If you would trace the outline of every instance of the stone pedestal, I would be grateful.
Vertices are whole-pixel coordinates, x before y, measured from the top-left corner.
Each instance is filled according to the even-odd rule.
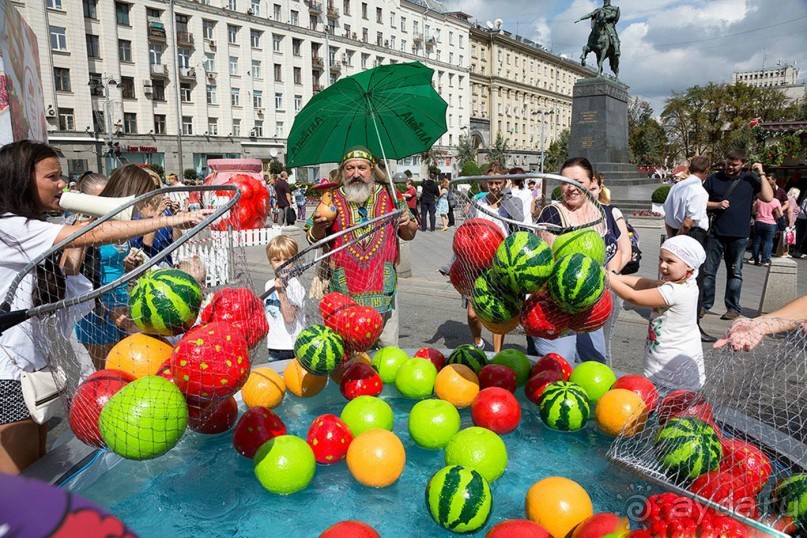
[[[787,258],[777,258],[775,257],[771,259],[771,264],[768,268],[763,287],[759,308],[759,314],[768,313],[777,310],[800,295],[797,292],[797,263],[791,259]]]
[[[397,268],[397,274],[398,278],[408,278],[412,276],[412,266],[410,250],[410,244],[408,241],[400,240],[399,243],[400,250],[399,261]]]

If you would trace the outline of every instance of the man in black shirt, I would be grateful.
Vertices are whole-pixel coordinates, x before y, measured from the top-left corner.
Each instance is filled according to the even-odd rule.
[[[700,317],[714,305],[716,274],[722,259],[726,264],[727,276],[724,300],[727,309],[720,319],[733,320],[740,316],[741,311],[740,300],[742,284],[742,269],[744,253],[748,242],[750,226],[751,210],[754,201],[757,197],[764,202],[769,202],[773,197],[773,192],[760,163],[753,163],[752,168],[760,177],[742,171],[746,158],[744,154],[738,151],[731,151],[726,156],[724,169],[709,176],[704,183],[704,187],[709,195],[707,210],[713,214],[707,246],[707,258],[705,263],[703,285],[703,300],[699,315]]]
[[[435,231],[436,219],[436,201],[440,194],[437,184],[431,175],[422,183],[421,204],[421,230],[426,232],[426,218],[428,213],[429,219],[430,231]]]
[[[296,217],[292,208],[291,193],[289,185],[287,181],[288,174],[285,170],[281,172],[275,185],[275,189],[277,201],[277,206],[280,211],[281,219],[285,219],[285,225],[290,226],[294,224]]]

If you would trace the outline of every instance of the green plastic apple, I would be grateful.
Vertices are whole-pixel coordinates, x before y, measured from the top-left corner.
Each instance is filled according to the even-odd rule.
[[[384,384],[390,384],[394,383],[398,370],[402,364],[410,358],[405,351],[398,347],[394,346],[388,346],[378,350],[373,357],[371,364],[375,368]]]
[[[530,371],[532,366],[526,355],[520,351],[515,349],[506,349],[497,353],[491,360],[492,363],[507,366],[516,372],[518,384],[519,387],[524,386],[529,377]]]

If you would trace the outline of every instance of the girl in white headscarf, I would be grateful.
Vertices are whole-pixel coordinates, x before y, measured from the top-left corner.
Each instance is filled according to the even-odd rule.
[[[652,308],[644,357],[644,375],[655,383],[671,389],[701,389],[705,380],[704,363],[696,316],[698,293],[696,279],[698,268],[705,260],[705,251],[695,239],[685,235],[679,235],[666,240],[660,248],[658,269],[662,280],[654,280],[629,275],[609,274],[609,284],[614,293],[633,304]]]

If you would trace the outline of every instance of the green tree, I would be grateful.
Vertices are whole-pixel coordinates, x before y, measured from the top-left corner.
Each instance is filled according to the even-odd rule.
[[[197,173],[195,169],[193,168],[188,168],[184,170],[183,175],[184,179],[189,180],[195,180],[197,177]]]
[[[631,98],[628,107],[628,143],[632,162],[639,165],[663,164],[667,155],[668,143],[666,134],[663,128],[653,116],[653,110],[648,102],[637,98]]]
[[[476,162],[476,152],[474,148],[470,137],[461,135],[459,138],[457,146],[457,152],[456,157],[458,166],[461,170],[467,162]]]
[[[270,174],[280,174],[283,170],[284,169],[283,164],[279,161],[275,159],[271,160],[269,168]]]
[[[508,147],[509,139],[505,139],[501,131],[498,131],[495,139],[489,150],[488,158],[491,163],[495,162],[500,164],[505,167],[508,156]]]
[[[566,129],[561,132],[557,139],[552,142],[547,150],[544,161],[544,170],[548,172],[554,173],[558,172],[561,165],[568,157],[570,133],[570,129]]]
[[[164,169],[161,165],[156,163],[153,163],[148,165],[148,169],[149,168],[155,172],[161,177],[165,176],[164,175]]]
[[[481,175],[481,171],[479,165],[475,161],[471,160],[464,163],[462,166],[460,173],[461,176],[474,176]]]

